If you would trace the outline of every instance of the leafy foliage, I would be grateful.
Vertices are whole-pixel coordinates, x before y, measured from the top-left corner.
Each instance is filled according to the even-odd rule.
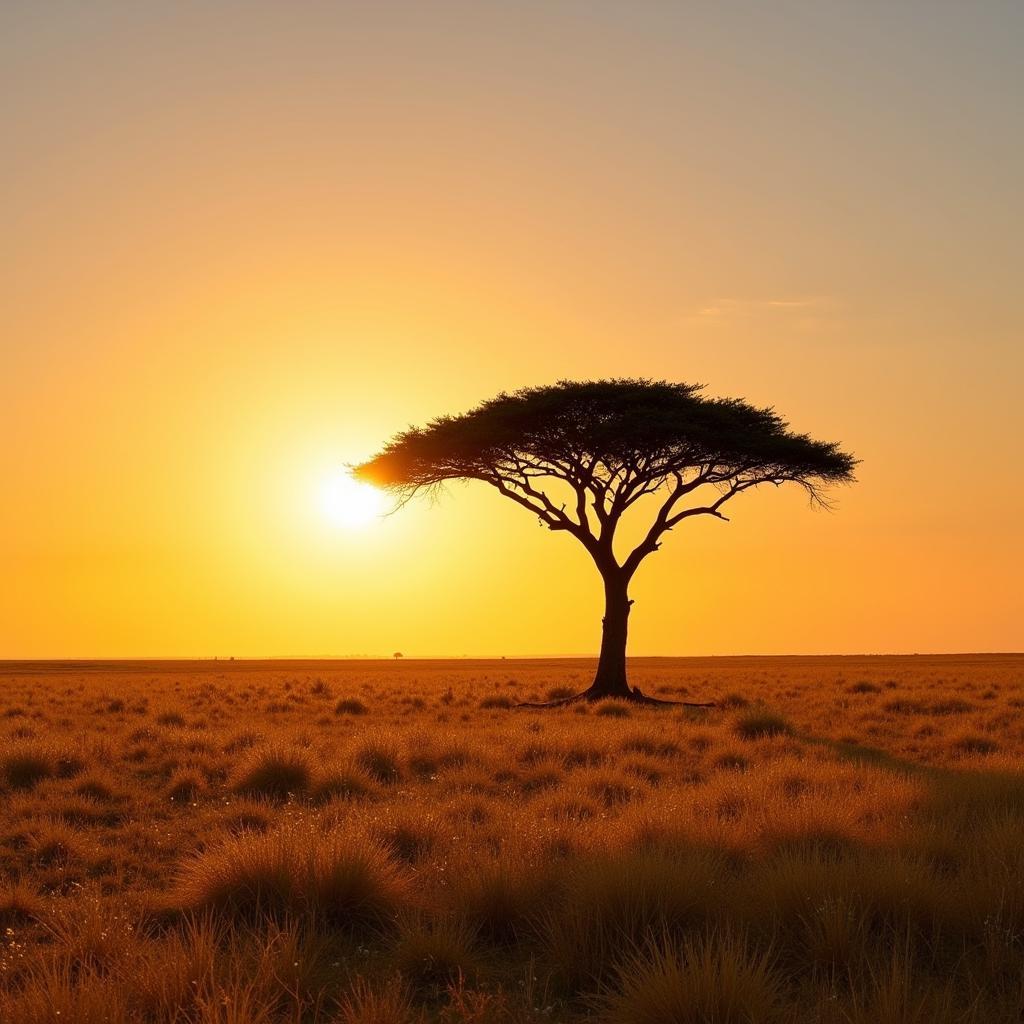
[[[565,382],[500,394],[462,415],[439,417],[425,426],[400,432],[377,456],[355,468],[356,476],[406,497],[456,479],[481,480],[534,513],[552,529],[569,531],[594,550],[611,540],[621,515],[641,497],[667,487],[669,491],[641,557],[655,548],[657,536],[691,515],[721,515],[719,508],[736,493],[764,483],[798,483],[816,501],[824,501],[822,486],[851,480],[856,460],[836,443],[818,441],[795,431],[771,408],[759,408],[742,400],[704,397],[700,385],[636,379],[613,379],[588,382]],[[717,496],[705,504],[680,508],[681,499],[704,485],[717,490]],[[572,501],[560,504],[556,496],[564,488]]]

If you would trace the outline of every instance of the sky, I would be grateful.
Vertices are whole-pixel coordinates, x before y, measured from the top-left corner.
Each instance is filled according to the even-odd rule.
[[[861,459],[857,484],[836,491],[834,512],[811,509],[799,491],[744,494],[731,503],[731,523],[702,518],[681,524],[634,578],[629,652],[640,655],[999,651],[1024,650],[1024,496],[1022,123],[1024,6],[1016,3],[660,2],[94,3],[0,6],[0,309],[0,658],[327,655],[511,656],[596,653],[602,609],[600,580],[582,547],[480,484],[452,485],[444,496],[353,528],[326,514],[323,490],[397,431],[520,386],[628,375],[705,383],[707,392],[774,406],[798,430],[841,443]]]

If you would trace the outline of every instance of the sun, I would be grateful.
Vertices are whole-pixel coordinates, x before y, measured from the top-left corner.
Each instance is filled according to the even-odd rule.
[[[325,480],[321,487],[320,500],[321,508],[326,518],[334,525],[346,528],[357,528],[364,527],[380,517],[385,512],[385,498],[382,492],[371,486],[356,480],[346,471],[338,471]]]

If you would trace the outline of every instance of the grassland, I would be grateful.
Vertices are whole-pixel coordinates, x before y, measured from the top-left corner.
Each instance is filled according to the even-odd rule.
[[[590,668],[583,662],[365,662],[0,665],[0,1021],[18,1024],[337,1022],[341,1024],[486,1024],[592,1020],[615,1024],[691,1022],[1019,1022],[1024,1003],[1024,657],[640,660],[632,675],[647,694],[719,702],[707,712],[605,705],[515,711],[513,704],[582,688]]]

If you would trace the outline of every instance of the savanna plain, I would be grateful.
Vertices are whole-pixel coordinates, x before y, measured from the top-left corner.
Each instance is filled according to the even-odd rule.
[[[0,663],[0,1020],[12,1024],[271,1024],[455,1024],[745,1022],[1019,1022],[1024,1004],[1024,655],[924,657],[636,659],[631,682],[665,699],[717,702],[713,708],[645,707],[610,701],[534,711],[514,705],[574,693],[588,685],[592,664],[580,661]]]

